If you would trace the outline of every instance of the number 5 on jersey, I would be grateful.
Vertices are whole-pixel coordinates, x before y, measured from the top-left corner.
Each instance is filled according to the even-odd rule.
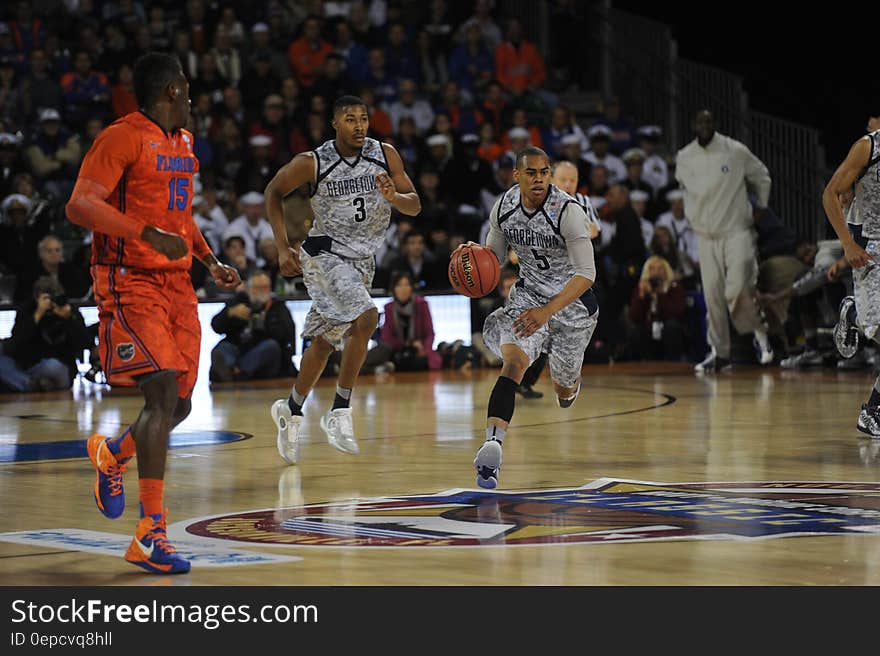
[[[539,254],[537,249],[532,248],[532,253],[536,261],[536,265],[539,270],[546,270],[550,268],[549,259],[544,255]]]

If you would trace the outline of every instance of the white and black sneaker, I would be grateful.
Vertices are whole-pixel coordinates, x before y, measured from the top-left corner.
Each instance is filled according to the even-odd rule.
[[[862,406],[858,419],[857,426],[859,431],[875,439],[880,439],[880,407],[871,407],[866,404]]]
[[[780,362],[780,366],[787,369],[813,367],[823,365],[824,359],[820,352],[812,349],[807,349],[803,353],[785,358]]]
[[[766,333],[762,332],[756,331],[754,335],[753,344],[755,350],[758,363],[762,365],[766,365],[772,363],[775,355]]]
[[[321,417],[320,424],[326,435],[330,445],[342,452],[352,454],[359,454],[359,447],[353,433],[352,408],[334,408]]]
[[[712,373],[729,370],[731,367],[730,359],[718,357],[713,348],[706,358],[695,366],[694,371],[700,373]]]
[[[293,415],[285,398],[273,402],[270,413],[277,430],[277,446],[279,454],[284,461],[292,465],[298,461],[299,442],[299,434],[303,419],[302,415]]]
[[[855,302],[853,296],[847,296],[841,302],[839,309],[839,321],[835,326],[833,332],[835,346],[842,357],[848,359],[853,357],[858,349],[859,339],[859,333],[854,323],[850,319],[850,314],[854,312]]]
[[[571,406],[577,398],[581,389],[582,379],[579,379],[577,387],[573,395],[567,398],[563,399],[557,396],[557,403],[560,408],[567,408]]]
[[[494,439],[491,439],[484,442],[478,451],[474,460],[474,465],[477,473],[476,480],[478,486],[488,489],[494,489],[498,483],[498,475],[502,462],[502,443]]]

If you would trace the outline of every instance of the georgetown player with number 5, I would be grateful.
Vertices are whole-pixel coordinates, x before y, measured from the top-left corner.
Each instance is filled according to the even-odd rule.
[[[496,488],[502,459],[502,443],[514,411],[515,391],[531,363],[546,351],[559,407],[569,408],[580,392],[583,357],[597,323],[598,307],[592,288],[596,270],[585,211],[575,198],[551,184],[551,170],[548,155],[540,148],[528,147],[518,153],[514,173],[517,184],[504,193],[491,211],[487,245],[497,254],[506,254],[509,243],[519,260],[520,277],[510,294],[509,302],[486,318],[483,331],[485,344],[503,360],[501,373],[490,395],[485,442],[478,451],[474,460],[478,485],[485,488]]]
[[[313,151],[298,154],[276,174],[265,190],[267,212],[278,246],[280,272],[287,277],[301,274],[313,303],[304,323],[303,337],[312,339],[302,358],[299,375],[288,399],[276,400],[270,411],[277,428],[277,447],[282,458],[291,465],[298,460],[298,439],[303,419],[302,406],[335,348],[343,350],[334,404],[320,422],[330,444],[341,451],[356,454],[359,450],[353,431],[350,399],[354,382],[366,356],[368,342],[378,324],[378,311],[369,292],[375,268],[374,256],[389,225],[392,208],[411,217],[420,213],[420,200],[395,148],[368,137],[369,119],[366,104],[355,96],[343,96],[334,102],[332,125],[337,135]],[[308,238],[301,243],[289,243],[281,202],[288,193],[308,183],[314,219]]]

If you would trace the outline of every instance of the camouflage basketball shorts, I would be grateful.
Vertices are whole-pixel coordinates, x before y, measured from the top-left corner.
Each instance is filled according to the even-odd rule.
[[[341,349],[344,337],[353,321],[365,312],[376,307],[369,290],[375,271],[374,258],[348,259],[325,251],[311,257],[303,248],[301,252],[304,283],[313,303],[306,317],[302,335],[306,338],[321,337],[337,349]]]
[[[857,324],[862,333],[871,340],[880,337],[877,333],[880,326],[880,263],[880,240],[870,239],[865,247],[866,252],[874,259],[866,266],[853,270],[854,295],[857,314]]]
[[[501,347],[505,344],[514,344],[524,352],[532,364],[542,352],[547,352],[551,378],[556,384],[568,388],[576,387],[580,377],[584,354],[597,324],[598,309],[591,316],[581,301],[576,301],[557,313],[535,333],[527,337],[516,337],[512,323],[526,309],[538,307],[546,302],[523,288],[513,288],[507,305],[496,310],[486,318],[483,329],[483,337],[486,344],[493,353],[502,358]]]

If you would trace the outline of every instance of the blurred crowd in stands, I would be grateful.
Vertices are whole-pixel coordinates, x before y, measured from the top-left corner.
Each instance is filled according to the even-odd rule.
[[[358,94],[369,106],[372,136],[396,146],[420,195],[423,210],[417,218],[395,216],[377,258],[375,287],[393,294],[400,308],[388,307],[381,339],[400,344],[407,357],[373,353],[372,366],[428,367],[494,364],[478,345],[430,345],[422,304],[411,305],[410,295],[449,290],[446,268],[450,251],[464,241],[481,239],[492,203],[512,184],[515,152],[529,144],[543,148],[554,161],[571,161],[577,173],[576,190],[598,210],[602,228],[595,240],[601,319],[587,361],[634,358],[699,359],[705,351],[705,310],[701,303],[696,245],[673,174],[676,144],[665,143],[663,130],[645,116],[636,121],[615,98],[607,98],[595,115],[577,117],[561,99],[570,89],[598,87],[590,43],[598,26],[587,3],[565,0],[550,2],[548,49],[539,49],[534,25],[525,25],[509,4],[483,0],[255,0],[249,1],[171,0],[9,0],[0,11],[0,302],[20,304],[32,319],[56,315],[54,308],[90,302],[90,236],[66,219],[63,209],[82,159],[98,132],[117,117],[137,110],[131,73],[136,58],[152,49],[176,53],[191,84],[192,130],[201,167],[192,208],[198,225],[221,260],[236,267],[245,283],[234,298],[221,296],[201,267],[193,267],[193,284],[200,298],[227,300],[226,316],[216,318],[214,328],[228,336],[214,362],[218,380],[262,375],[269,351],[261,351],[243,363],[238,324],[251,309],[249,281],[260,272],[259,288],[276,298],[302,295],[303,286],[278,274],[278,253],[265,214],[262,191],[275,172],[295,154],[332,139],[330,108],[339,94]],[[761,235],[771,254],[795,257],[795,238],[772,216]],[[492,296],[472,302],[475,336],[490,305],[504,303],[502,284]],[[300,211],[307,207],[308,190],[302,189]],[[41,374],[31,387],[46,387]],[[47,305],[46,296],[67,302]],[[516,272],[515,258],[504,269]],[[21,359],[19,370],[35,364]],[[269,375],[290,374],[269,368]]]

